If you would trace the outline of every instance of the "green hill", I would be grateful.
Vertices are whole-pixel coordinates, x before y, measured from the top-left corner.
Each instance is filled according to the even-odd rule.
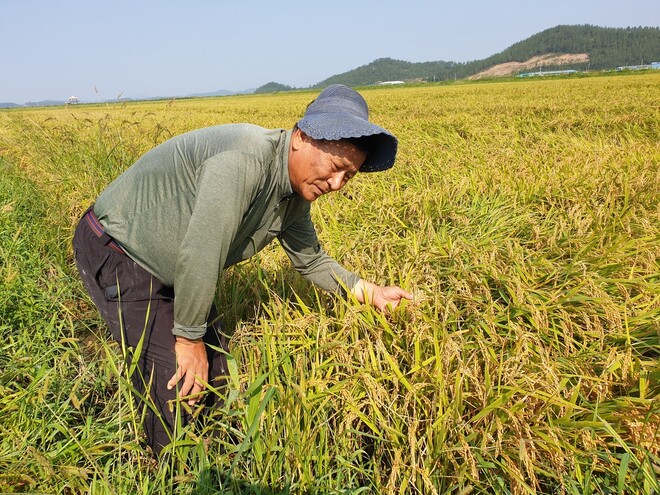
[[[584,63],[556,66],[548,65],[543,68],[550,70],[561,68],[566,69],[592,70],[613,69],[619,66],[632,65],[660,61],[660,27],[607,28],[589,25],[575,25],[573,26],[558,26],[543,31],[513,45],[499,53],[482,60],[466,62],[439,61],[415,63],[387,58],[378,59],[368,64],[347,72],[332,76],[312,86],[312,88],[322,88],[335,83],[353,86],[372,85],[380,82],[396,80],[409,81],[437,81],[467,78],[496,65],[511,62],[524,62],[532,58],[548,54],[570,54],[587,53],[590,61]]]
[[[654,27],[620,28],[608,28],[586,25],[580,26],[558,26],[544,31],[515,44],[503,51],[484,60],[466,64],[467,76],[472,75],[494,65],[509,62],[522,62],[536,56],[552,53],[563,53],[568,54],[587,53],[589,57],[589,69],[595,70],[612,69],[621,66],[649,63],[653,61],[660,61],[660,28]],[[573,68],[585,69],[583,64]]]
[[[256,93],[271,93],[285,91],[289,91],[295,89],[290,86],[275,82],[270,82],[261,86],[254,91]]]
[[[320,82],[312,87],[320,88],[337,83],[349,86],[358,86],[375,84],[379,82],[399,80],[403,81],[426,80],[432,80],[439,73],[448,73],[459,64],[443,61],[414,63],[388,58],[380,58],[368,64],[347,72],[330,77]]]

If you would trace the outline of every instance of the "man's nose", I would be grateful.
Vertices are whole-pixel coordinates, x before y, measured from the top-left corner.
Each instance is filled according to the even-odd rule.
[[[339,173],[331,176],[328,180],[328,182],[332,191],[335,191],[340,190],[344,183],[343,173],[339,174]]]

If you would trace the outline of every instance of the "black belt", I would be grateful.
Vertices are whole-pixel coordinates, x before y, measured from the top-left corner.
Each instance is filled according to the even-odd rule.
[[[85,218],[92,231],[100,238],[106,241],[105,244],[109,246],[116,251],[122,254],[126,254],[120,245],[111,237],[106,233],[93,211],[93,208],[90,208],[88,212],[85,214]]]

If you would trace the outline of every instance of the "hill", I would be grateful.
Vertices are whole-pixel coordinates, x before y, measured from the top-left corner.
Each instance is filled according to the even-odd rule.
[[[565,68],[600,70],[613,69],[619,66],[642,64],[660,60],[660,27],[608,28],[586,25],[581,26],[559,26],[544,31],[515,44],[503,51],[484,60],[468,64],[471,73],[465,76],[473,75],[495,65],[511,62],[525,62],[532,58],[548,54],[588,54],[588,61],[570,61],[556,65],[547,64],[547,68]]]
[[[254,93],[271,93],[285,91],[290,91],[294,89],[293,87],[286,85],[274,82],[270,82],[266,84],[261,86],[254,91]]]
[[[414,63],[388,58],[382,58],[347,72],[330,77],[316,84],[313,88],[322,88],[336,83],[351,86],[373,85],[380,82],[397,80],[406,81],[413,81],[432,80],[440,73],[449,73],[459,64],[443,61]]]
[[[539,61],[549,70],[561,68],[566,69],[592,70],[611,69],[621,66],[660,61],[660,28],[654,27],[619,28],[607,28],[588,25],[578,26],[558,26],[541,32],[515,44],[501,52],[482,60],[461,63],[446,61],[415,63],[383,58],[345,73],[330,77],[316,84],[313,88],[320,88],[336,83],[352,86],[370,85],[389,80],[418,81],[439,81],[451,79],[463,79],[482,73],[492,67],[503,64],[524,64],[524,69],[538,67]],[[509,72],[490,75],[507,75],[515,72],[515,68]],[[580,55],[573,57],[567,55]]]
[[[40,101],[30,102],[25,103],[24,107],[40,107],[53,106],[62,105],[63,103],[64,102],[53,100],[44,100]]]

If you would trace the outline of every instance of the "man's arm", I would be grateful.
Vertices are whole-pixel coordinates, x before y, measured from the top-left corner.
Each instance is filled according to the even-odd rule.
[[[341,266],[324,251],[319,243],[309,211],[309,203],[302,208],[296,220],[280,234],[279,240],[296,269],[306,278],[316,285],[331,292],[342,292],[341,287],[352,287],[351,291],[360,303],[368,303],[382,311],[396,308],[402,299],[412,299],[413,295],[396,286],[381,286],[364,280]]]
[[[192,406],[199,398],[194,397],[203,390],[208,379],[208,364],[205,344],[202,339],[206,331],[206,320],[216,291],[219,272],[223,269],[229,248],[239,229],[242,217],[256,194],[256,177],[260,177],[260,163],[252,157],[247,157],[237,152],[224,152],[209,158],[200,169],[196,196],[187,230],[181,244],[174,279],[175,300],[174,305],[174,327],[177,370],[167,384],[170,389],[180,383],[179,396],[191,395],[188,401]]]

